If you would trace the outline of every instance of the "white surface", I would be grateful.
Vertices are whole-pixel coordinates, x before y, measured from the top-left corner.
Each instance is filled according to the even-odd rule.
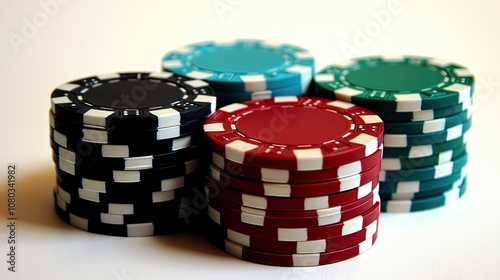
[[[0,3],[1,112],[0,184],[0,279],[315,279],[491,279],[500,277],[500,225],[498,169],[498,131],[498,110],[500,103],[500,38],[498,34],[500,1],[400,1],[396,13],[377,24],[373,15],[391,5],[389,0],[371,1],[271,1],[257,0],[153,1],[67,1],[44,19],[41,3],[54,1],[4,1]],[[347,44],[357,48],[355,55],[384,54],[417,54],[455,61],[468,66],[477,76],[470,156],[469,190],[463,199],[442,209],[422,213],[382,215],[379,239],[374,247],[359,257],[336,264],[313,268],[285,268],[259,265],[239,260],[215,248],[200,236],[180,235],[146,238],[118,238],[89,234],[66,225],[54,215],[51,192],[55,179],[49,144],[48,116],[50,93],[57,86],[65,82],[88,75],[129,70],[159,70],[161,57],[167,51],[189,43],[206,39],[259,38],[292,43],[308,48],[317,58],[317,68],[348,58],[341,49]],[[18,182],[17,273],[7,272],[6,163],[18,164]],[[21,44],[14,46],[10,40],[14,33],[21,37],[27,19],[32,23],[34,17],[39,21],[37,31],[29,31]],[[372,29],[371,36],[361,40],[358,31],[367,27]],[[215,6],[228,10],[218,12]]]

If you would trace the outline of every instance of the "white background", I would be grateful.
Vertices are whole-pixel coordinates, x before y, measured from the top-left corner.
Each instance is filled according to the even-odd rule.
[[[59,4],[55,0],[23,1],[1,0],[0,5],[0,93],[1,97],[0,178],[0,279],[13,279],[246,279],[490,279],[500,277],[500,224],[498,170],[498,131],[497,116],[500,100],[499,15],[500,1],[396,1],[393,9],[389,0],[369,1],[202,0],[168,1],[92,1],[74,0]],[[414,54],[436,57],[465,64],[475,73],[477,79],[469,166],[470,170],[468,193],[459,201],[442,209],[412,214],[384,214],[381,218],[379,239],[374,247],[359,257],[336,264],[313,268],[285,268],[259,265],[243,261],[226,254],[197,235],[179,235],[145,238],[117,238],[86,233],[66,225],[54,215],[51,191],[55,181],[50,149],[48,115],[51,91],[60,84],[84,76],[118,71],[139,70],[160,70],[160,57],[170,49],[205,39],[259,38],[292,43],[309,49],[317,58],[317,68],[354,56],[377,54]],[[8,162],[18,164],[17,199],[17,273],[7,272],[6,170]],[[48,11],[43,3],[52,3]]]

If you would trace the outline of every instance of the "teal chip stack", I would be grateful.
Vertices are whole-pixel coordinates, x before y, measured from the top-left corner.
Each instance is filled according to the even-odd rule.
[[[162,59],[162,69],[186,77],[205,80],[215,89],[218,101],[217,108],[233,103],[270,98],[282,96],[300,96],[306,93],[312,80],[314,69],[314,59],[310,53],[304,49],[293,45],[259,40],[242,39],[230,41],[212,41],[193,44],[169,52]]]
[[[468,157],[467,148],[468,133],[471,127],[471,109],[474,81],[472,73],[464,67],[454,63],[431,58],[412,56],[378,56],[360,58],[347,62],[328,66],[315,75],[316,93],[321,96],[353,103],[376,113],[384,120],[385,128],[382,168],[379,178],[383,212],[411,212],[432,209],[448,204],[458,199],[465,193]]]

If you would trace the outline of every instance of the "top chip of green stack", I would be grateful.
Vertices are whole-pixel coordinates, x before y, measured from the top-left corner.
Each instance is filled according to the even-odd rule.
[[[412,112],[430,109],[443,108],[463,103],[472,98],[474,78],[471,72],[466,68],[457,64],[430,58],[411,56],[378,56],[372,57],[359,58],[347,62],[328,66],[320,71],[314,78],[318,86],[318,91],[333,93],[335,99],[346,101],[371,109],[390,112]]]

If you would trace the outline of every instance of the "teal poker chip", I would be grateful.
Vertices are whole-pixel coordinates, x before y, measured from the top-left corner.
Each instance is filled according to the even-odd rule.
[[[379,194],[382,201],[395,200],[409,200],[426,198],[431,197],[438,195],[455,188],[459,188],[467,178],[466,177],[458,180],[451,184],[440,187],[426,191],[421,191],[413,193],[381,193]]]
[[[461,138],[470,128],[472,124],[472,120],[470,119],[465,122],[454,126],[443,131],[425,134],[394,134],[384,133],[384,146],[388,148],[401,148],[431,143],[431,144],[435,144],[448,142],[457,139]]]
[[[398,148],[388,148],[384,147],[384,158],[407,158],[412,159],[426,157],[439,154],[440,153],[457,148],[462,145],[467,144],[469,137],[468,131],[460,137],[456,139],[442,143],[422,143],[421,145],[417,145],[408,147]]]
[[[433,209],[441,207],[452,203],[456,201],[462,197],[465,193],[467,188],[467,182],[468,181],[464,180],[461,186],[457,188],[453,188],[449,190],[435,196],[424,198],[419,199],[399,200],[381,201],[381,212],[392,213],[404,213],[421,211]]]
[[[306,91],[310,84],[314,71],[314,59],[309,52],[302,48],[288,44],[277,43],[260,40],[252,40],[245,39],[239,40],[219,42],[215,41],[203,42],[189,45],[167,53],[162,59],[162,69],[187,77],[197,77],[208,82],[215,90],[242,92],[252,92],[279,88],[298,84],[302,88],[302,92]]]
[[[378,115],[386,122],[408,122],[412,121],[416,122],[421,121],[428,121],[443,118],[449,117],[464,111],[471,109],[472,104],[472,100],[470,100],[460,104],[438,109],[431,109],[412,112],[386,112],[378,110],[371,110]]]
[[[381,170],[379,177],[379,182],[400,182],[404,181],[425,180],[433,180],[449,176],[459,171],[467,164],[468,158],[468,153],[464,153],[464,154],[454,160],[430,167],[405,169],[394,171]]]
[[[217,105],[219,108],[230,104],[254,100],[258,100],[271,98],[283,96],[300,96],[304,94],[302,87],[299,84],[275,89],[257,91],[253,92],[236,92],[220,91],[220,90],[216,92],[217,96]]]
[[[465,178],[467,176],[468,170],[467,165],[463,167],[462,166],[461,170],[454,173],[449,176],[438,179],[432,180],[418,180],[412,181],[390,182],[379,182],[379,194],[402,193],[412,193],[425,192],[433,190],[444,187],[448,185],[452,184],[458,180]]]
[[[466,110],[451,116],[437,119],[424,121],[404,122],[392,122],[384,121],[384,132],[388,134],[426,134],[443,131],[466,122],[471,118],[472,110]]]
[[[445,151],[438,154],[426,157],[416,158],[383,158],[381,162],[381,168],[384,170],[390,170],[388,171],[407,169],[429,167],[437,165],[454,160],[460,156],[467,151],[467,145],[462,145],[458,147],[451,150]]]
[[[396,112],[412,112],[431,109],[444,108],[462,103],[471,99],[473,92],[474,76],[468,69],[455,63],[429,58],[414,56],[376,56],[355,59],[344,63],[328,66],[315,75],[315,80],[318,89],[324,97],[328,97],[352,103],[375,111]]]

